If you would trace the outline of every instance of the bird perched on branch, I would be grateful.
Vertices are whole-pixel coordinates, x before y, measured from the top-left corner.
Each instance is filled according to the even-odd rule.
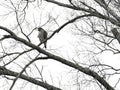
[[[120,45],[120,33],[116,30],[118,29],[115,28],[111,29],[111,30],[116,40],[117,38],[118,41]]]
[[[47,33],[43,28],[39,27],[38,29],[39,33],[38,32],[38,37],[42,45],[43,42],[45,48],[47,48],[47,44],[46,46],[47,42]]]

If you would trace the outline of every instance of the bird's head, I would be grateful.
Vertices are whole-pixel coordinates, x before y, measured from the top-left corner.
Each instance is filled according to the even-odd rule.
[[[40,27],[39,26],[38,31],[44,30]]]

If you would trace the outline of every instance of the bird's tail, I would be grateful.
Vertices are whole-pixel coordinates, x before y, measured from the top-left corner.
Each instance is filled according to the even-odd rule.
[[[45,48],[47,48],[47,42],[45,42],[44,45]]]

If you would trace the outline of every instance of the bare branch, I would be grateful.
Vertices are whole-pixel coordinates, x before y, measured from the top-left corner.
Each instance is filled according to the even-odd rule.
[[[89,9],[87,9],[80,7],[73,6],[66,4],[53,0],[47,0],[45,1],[50,2],[58,5],[64,7],[74,10],[83,11],[91,14],[95,16],[96,17],[103,19],[108,20],[115,25],[120,26],[120,23],[116,20],[112,18],[105,15],[103,15],[94,9],[93,10]],[[110,9],[109,8],[110,13],[117,18],[119,17]],[[102,1],[96,0],[97,3],[97,1],[101,2]],[[102,4],[103,4],[103,3],[102,2]]]
[[[58,33],[59,31],[69,24],[75,22],[75,21],[84,17],[94,16],[91,14],[85,14],[87,15],[78,16],[72,19],[65,23],[56,30],[53,32],[53,34],[47,39],[53,38],[51,37],[55,35],[54,34]]]
[[[19,78],[20,78],[24,80],[28,81],[35,84],[47,89],[48,90],[52,89],[53,90],[61,90],[61,89],[51,85],[45,82],[40,81],[36,80],[33,78],[22,74],[22,76],[21,74]],[[11,71],[12,70],[9,70],[4,67],[0,66],[0,75],[5,75],[17,77],[19,74],[19,73]]]
[[[114,88],[109,85],[106,81],[95,72],[89,69],[90,68],[85,68],[81,66],[75,64],[71,62],[70,61],[55,55],[48,52],[33,44],[21,38],[16,36],[13,32],[8,29],[3,27],[4,28],[0,27],[2,29],[8,32],[13,34],[13,39],[14,39],[21,42],[30,47],[36,50],[41,53],[45,54],[47,56],[51,59],[55,60],[64,64],[68,66],[76,69],[92,77],[98,81],[100,83],[107,89],[110,90],[114,90]]]
[[[34,62],[39,59],[37,58],[39,55],[39,54],[35,57],[36,58],[31,61],[26,65],[25,66],[22,70],[16,77],[13,82],[9,90],[13,90],[12,89],[16,82],[19,77],[21,76],[28,66],[29,66]],[[44,57],[46,58],[38,58],[41,59],[48,59],[48,57]]]

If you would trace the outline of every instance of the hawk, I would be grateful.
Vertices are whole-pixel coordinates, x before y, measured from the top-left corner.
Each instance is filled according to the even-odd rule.
[[[47,48],[46,43],[47,45],[47,33],[43,28],[39,27],[38,29],[39,33],[38,32],[38,37],[42,45],[43,42],[45,48]]]

